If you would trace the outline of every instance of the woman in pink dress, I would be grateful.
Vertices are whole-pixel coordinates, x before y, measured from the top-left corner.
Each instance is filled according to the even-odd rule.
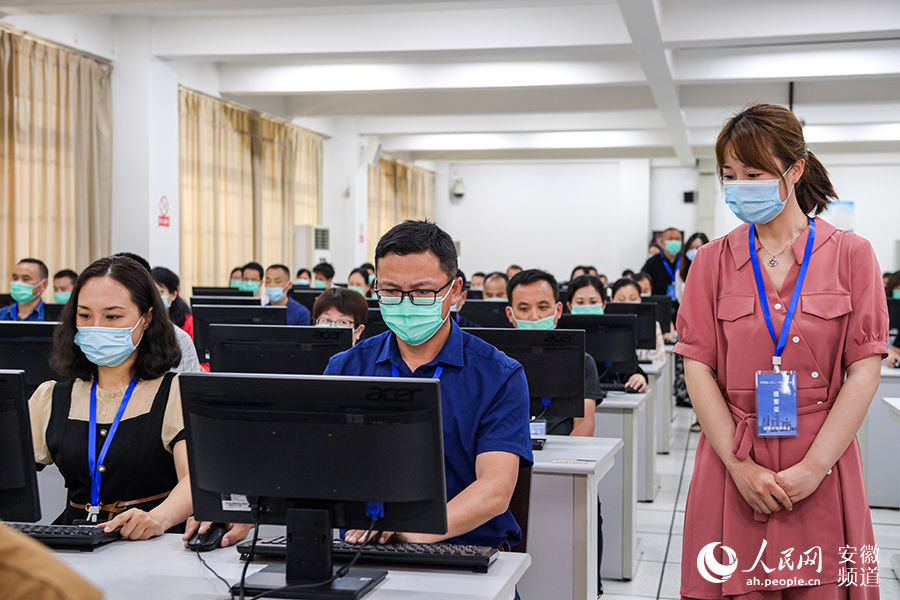
[[[727,205],[746,223],[697,251],[676,322],[680,340],[674,352],[684,357],[687,387],[702,428],[685,512],[681,594],[685,599],[800,600],[871,600],[879,598],[875,544],[856,435],[880,380],[880,361],[887,350],[888,320],[879,266],[868,241],[816,218],[836,196],[823,166],[806,147],[799,121],[782,106],[754,105],[732,118],[720,133],[715,149]],[[779,372],[795,372],[796,436],[775,437],[758,430],[757,407],[791,421],[790,388],[779,388],[782,394],[757,392],[758,372]]]

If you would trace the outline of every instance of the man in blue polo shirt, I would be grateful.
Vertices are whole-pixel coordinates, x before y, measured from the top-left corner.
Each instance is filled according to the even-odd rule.
[[[407,221],[386,232],[375,249],[376,287],[384,321],[391,330],[367,340],[332,358],[324,374],[391,377],[419,377],[440,379],[446,477],[448,533],[440,535],[383,532],[372,540],[383,544],[393,535],[400,541],[429,542],[443,541],[496,547],[519,544],[522,532],[508,508],[515,487],[520,463],[532,461],[529,427],[529,396],[523,367],[490,345],[464,332],[450,318],[450,307],[459,301],[463,281],[457,277],[457,252],[450,236],[434,224],[422,221]],[[347,531],[346,540],[355,543],[363,541],[364,531]]]
[[[307,308],[287,295],[293,285],[289,269],[284,265],[277,264],[267,267],[265,274],[265,293],[271,306],[287,306],[287,325],[310,326],[310,313]]]
[[[49,272],[47,267],[42,261],[32,258],[25,258],[17,263],[11,276],[10,294],[15,303],[0,309],[0,321],[44,321],[45,317],[42,296],[49,283]]]

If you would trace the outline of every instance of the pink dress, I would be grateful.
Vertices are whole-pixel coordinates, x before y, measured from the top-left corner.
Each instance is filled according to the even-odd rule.
[[[847,367],[857,360],[887,352],[888,318],[880,270],[868,241],[816,218],[817,229],[810,266],[783,357],[783,369],[796,371],[798,389],[798,438],[760,438],[756,436],[755,372],[770,369],[774,346],[763,317],[750,259],[747,224],[702,247],[693,262],[677,319],[678,343],[674,352],[710,366],[737,426],[733,453],[740,458],[750,457],[776,473],[802,460],[840,391]],[[783,597],[806,597],[798,580],[819,580],[821,594],[808,597],[868,600],[878,599],[877,574],[871,582],[871,561],[864,562],[863,551],[875,543],[864,483],[858,441],[854,440],[811,496],[768,517],[755,512],[744,500],[706,436],[700,435],[687,501],[684,528],[681,595],[699,599]],[[778,292],[764,273],[766,293],[776,332],[780,333],[808,238],[809,227],[792,245],[796,260]],[[701,574],[697,558],[703,548],[714,541],[735,551],[738,568],[721,583],[707,580]],[[713,555],[719,564],[728,565],[732,562],[717,545]],[[855,575],[857,585],[835,586]],[[867,573],[872,585],[861,585]],[[783,580],[765,585],[766,578]]]

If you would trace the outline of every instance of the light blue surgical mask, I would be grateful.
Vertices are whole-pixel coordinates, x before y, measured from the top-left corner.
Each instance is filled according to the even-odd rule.
[[[604,315],[604,310],[603,305],[599,303],[595,304],[581,305],[573,305],[571,309],[571,314],[576,315]]]
[[[58,304],[66,304],[69,300],[71,296],[71,292],[54,292],[54,302]]]
[[[13,281],[10,285],[10,295],[15,302],[21,304],[27,303],[35,299],[34,289],[36,286],[27,284],[20,281]]]
[[[132,332],[143,322],[143,315],[134,326],[130,328],[96,327],[77,327],[77,332],[74,338],[74,342],[91,362],[99,366],[115,367],[120,365],[134,353],[136,346],[132,341]]]
[[[726,204],[738,218],[747,223],[758,224],[764,224],[771,221],[781,214],[786,206],[786,201],[793,192],[795,187],[791,187],[784,202],[780,198],[780,178],[763,180],[723,180],[723,188]]]
[[[536,320],[518,320],[514,318],[517,328],[525,330],[550,330],[555,329],[555,313],[548,317]]]
[[[161,298],[164,304],[166,309],[169,309],[171,305],[171,296],[168,294],[161,294]]]
[[[358,293],[364,297],[366,296],[366,292],[365,288],[360,287],[356,286],[349,286],[348,289],[352,290]]]
[[[281,301],[285,297],[285,293],[283,287],[265,287],[265,293],[271,302],[276,303]]]
[[[294,281],[295,285],[305,287],[309,287],[310,285],[310,281],[306,279],[298,279]]]
[[[326,289],[327,284],[323,281],[319,280],[313,280],[311,283],[311,287],[314,289]]]
[[[260,281],[242,281],[239,289],[243,291],[248,291],[254,294],[258,293],[260,286]]]
[[[483,299],[487,301],[498,302],[507,302],[507,298],[497,297],[491,297],[487,298]]]
[[[682,242],[679,240],[667,240],[664,245],[666,251],[671,255],[676,255],[681,252],[682,246]]]
[[[231,288],[238,289],[242,289],[242,280],[240,279],[231,279],[229,287]]]
[[[442,316],[443,301],[447,296],[437,297],[434,304],[425,306],[413,304],[408,297],[404,297],[399,304],[381,304],[381,312],[384,322],[395,334],[398,338],[409,345],[416,346],[420,345],[432,338],[443,325],[447,318]]]
[[[368,275],[368,282],[370,285],[374,282],[376,278],[375,274],[372,273]]]
[[[696,255],[697,251],[696,249],[690,249],[685,252],[685,256],[689,261],[693,261]]]

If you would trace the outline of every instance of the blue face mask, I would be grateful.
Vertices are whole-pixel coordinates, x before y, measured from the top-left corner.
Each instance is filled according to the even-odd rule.
[[[265,287],[265,293],[270,301],[276,303],[281,301],[285,297],[285,293],[283,288],[279,287]]]
[[[483,299],[487,301],[502,302],[507,302],[507,299],[502,297],[488,297]]]
[[[589,315],[604,315],[604,310],[603,305],[599,303],[595,304],[581,305],[572,305],[571,314],[576,315],[580,315],[584,314]]]
[[[425,306],[413,304],[408,297],[404,297],[400,303],[395,305],[381,304],[381,312],[384,322],[395,334],[399,339],[412,346],[418,346],[429,340],[443,325],[446,320],[442,315],[442,309],[444,297],[437,297],[434,304]]]
[[[310,281],[305,279],[298,279],[293,283],[298,286],[309,287],[310,285]]]
[[[693,261],[696,255],[697,251],[696,249],[690,249],[685,252],[685,256],[689,261]]]
[[[162,295],[161,293],[161,298],[164,304],[166,309],[169,309],[171,305],[171,296],[167,294]]]
[[[77,332],[74,338],[74,342],[91,362],[99,366],[115,367],[120,365],[134,353],[136,346],[132,340],[132,333],[143,320],[142,316],[132,328],[93,327],[77,327]]]
[[[764,224],[771,221],[781,214],[786,206],[786,201],[793,192],[793,185],[783,203],[780,198],[780,178],[763,180],[727,180],[722,182],[726,204],[738,218],[747,223],[758,224]]]
[[[525,330],[550,330],[555,329],[555,313],[548,317],[532,321],[528,320],[518,320],[514,319],[517,328]]]

